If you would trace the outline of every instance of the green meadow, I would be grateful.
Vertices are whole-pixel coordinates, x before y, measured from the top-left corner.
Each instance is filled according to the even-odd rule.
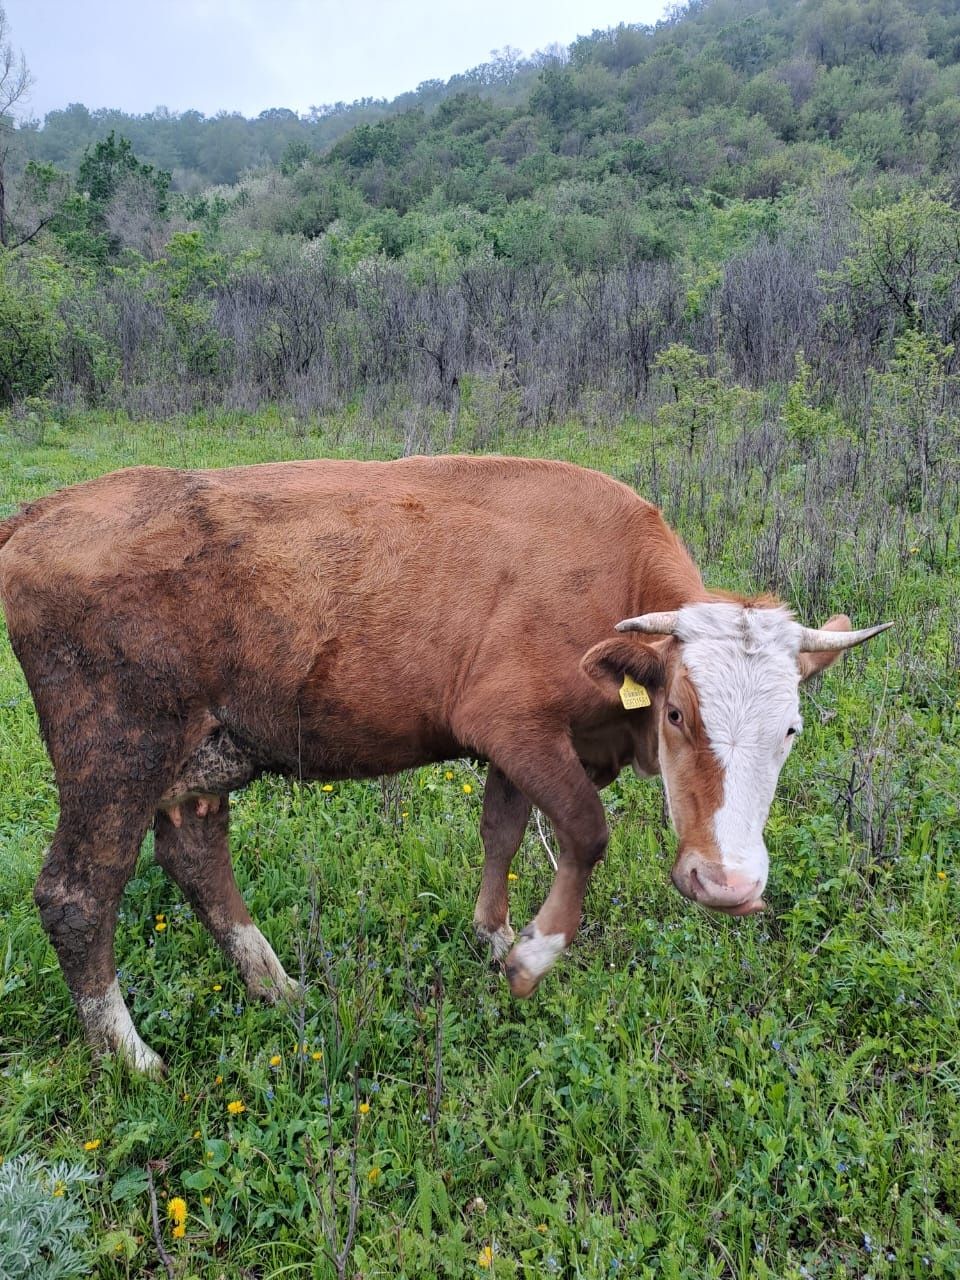
[[[27,1152],[44,1162],[37,1187],[73,1225],[79,1275],[242,1280],[463,1277],[838,1280],[960,1276],[960,817],[960,581],[957,438],[940,422],[941,464],[918,475],[905,411],[829,428],[788,398],[786,409],[727,403],[702,431],[631,420],[491,438],[490,448],[566,458],[613,472],[659,502],[691,547],[709,583],[730,588],[779,591],[808,623],[845,610],[859,626],[894,618],[893,631],[847,656],[802,695],[805,727],[782,776],[767,832],[772,864],[765,915],[739,920],[708,915],[680,898],[667,880],[675,840],[664,820],[661,784],[625,774],[603,794],[613,841],[591,884],[579,939],[529,1003],[516,1003],[470,928],[481,863],[482,767],[460,761],[381,781],[315,786],[264,778],[233,799],[232,839],[238,880],[254,917],[306,994],[290,1009],[255,1006],[146,846],[124,897],[116,947],[121,984],[143,1037],[169,1064],[165,1080],[132,1079],[117,1061],[92,1059],[32,902],[32,885],[57,818],[57,796],[27,689],[5,636],[0,646],[0,1232],[11,1229],[2,1171]],[[305,420],[280,413],[143,421],[90,413],[0,423],[0,515],[51,489],[135,462],[205,467],[303,456],[396,456],[405,446],[400,429],[355,415]],[[511,917],[521,924],[535,912],[550,883],[549,830],[531,825],[513,869]],[[16,1276],[47,1275],[49,1241]]]

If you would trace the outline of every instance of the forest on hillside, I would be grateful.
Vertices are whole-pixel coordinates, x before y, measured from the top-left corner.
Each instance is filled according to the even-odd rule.
[[[507,49],[483,66],[396,99],[315,109],[305,119],[280,108],[254,119],[159,112],[137,117],[75,105],[14,129],[5,116],[0,259],[0,401],[20,414],[87,404],[161,416],[213,405],[242,410],[279,402],[300,415],[341,411],[411,415],[411,440],[452,440],[465,414],[482,440],[485,427],[652,412],[681,417],[692,434],[717,415],[732,389],[795,391],[827,432],[838,417],[863,415],[875,377],[898,359],[928,361],[941,399],[951,388],[960,318],[960,12],[951,0],[692,0],[655,27],[623,25],[527,60]]]

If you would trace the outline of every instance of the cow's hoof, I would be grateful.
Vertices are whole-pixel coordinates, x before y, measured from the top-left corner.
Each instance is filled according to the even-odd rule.
[[[528,999],[533,993],[539,984],[540,978],[531,974],[519,965],[508,960],[505,964],[504,971],[513,997],[519,999]]]
[[[493,962],[499,962],[506,956],[513,944],[516,936],[508,920],[496,929],[490,929],[480,921],[474,920],[474,929],[477,936],[482,942],[489,944]]]
[[[551,969],[566,945],[565,935],[561,933],[543,935],[535,924],[530,924],[521,931],[519,940],[505,961],[505,972],[513,995],[518,998],[527,998],[533,993],[543,976]]]
[[[247,994],[250,999],[270,1005],[276,1005],[284,1001],[295,1002],[302,998],[304,990],[300,983],[284,974],[282,978],[275,978],[272,974],[259,977],[247,985]]]
[[[144,1044],[141,1044],[140,1051],[132,1058],[125,1053],[128,1064],[132,1070],[148,1078],[161,1079],[167,1074],[167,1068],[165,1063],[159,1055]]]
[[[167,1068],[163,1058],[137,1037],[136,1041],[125,1040],[110,1047],[94,1046],[95,1057],[102,1059],[106,1056],[113,1056],[120,1060],[131,1073],[146,1078],[160,1080],[167,1074]]]
[[[77,1009],[89,1043],[97,1055],[114,1054],[123,1061],[131,1071],[146,1076],[161,1077],[166,1069],[163,1060],[140,1037],[121,994],[118,983],[115,979],[100,996],[77,996]]]
[[[225,952],[236,964],[242,975],[249,998],[270,1004],[276,1004],[282,999],[297,999],[302,993],[299,984],[288,976],[273,949],[257,927],[251,923],[235,925],[227,935],[223,944]]]

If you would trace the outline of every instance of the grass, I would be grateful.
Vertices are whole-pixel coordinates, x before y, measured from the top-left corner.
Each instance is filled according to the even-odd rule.
[[[142,1034],[171,1067],[162,1083],[130,1079],[115,1061],[93,1064],[29,894],[56,817],[56,794],[21,673],[5,641],[0,655],[0,1153],[84,1163],[99,1181],[68,1188],[88,1217],[89,1270],[102,1278],[164,1275],[149,1219],[148,1163],[159,1197],[162,1238],[180,1277],[334,1277],[377,1277],[734,1277],[835,1280],[960,1275],[960,1072],[958,1066],[960,695],[957,673],[957,559],[933,509],[900,510],[870,472],[860,503],[875,521],[841,530],[825,591],[860,624],[896,616],[897,632],[853,653],[804,698],[805,729],[783,776],[770,820],[770,911],[745,921],[709,916],[680,899],[667,880],[673,838],[663,829],[660,785],[625,775],[604,793],[614,838],[594,879],[579,940],[529,1004],[514,1003],[469,930],[482,855],[478,832],[483,779],[461,762],[381,783],[310,787],[265,778],[234,799],[233,843],[238,880],[255,918],[293,973],[303,960],[309,985],[301,1010],[255,1007],[146,847],[124,899],[117,943],[121,980]],[[0,512],[51,488],[134,462],[211,465],[295,456],[396,454],[399,442],[387,432],[368,440],[346,420],[296,429],[279,415],[157,424],[85,416],[50,428],[41,444],[8,438],[0,478]],[[666,494],[710,581],[757,588],[750,566],[768,525],[744,499],[719,530],[690,516],[680,490]],[[631,423],[616,431],[519,437],[515,451],[548,453],[634,475],[643,432]],[[535,911],[550,882],[546,854],[532,829],[515,864],[511,914],[520,923]],[[795,456],[781,473],[781,507],[815,552],[828,535],[805,524]],[[814,575],[800,553],[786,568],[801,614],[819,607]],[[731,457],[723,449],[700,462],[712,502]],[[186,1200],[185,1234],[176,1238],[164,1204]],[[355,1162],[357,1230],[346,1253]]]

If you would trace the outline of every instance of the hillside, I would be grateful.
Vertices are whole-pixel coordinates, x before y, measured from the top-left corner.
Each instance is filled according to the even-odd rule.
[[[199,115],[131,117],[74,107],[16,135],[32,151],[7,208],[8,252],[0,258],[0,327],[10,338],[0,369],[0,402],[17,403],[27,396],[166,413],[218,402],[250,408],[279,401],[307,414],[345,408],[439,413],[454,434],[462,411],[484,414],[488,400],[511,422],[541,422],[573,414],[651,412],[664,353],[678,343],[713,374],[755,387],[788,384],[802,354],[818,397],[844,413],[862,394],[867,370],[885,368],[905,331],[921,331],[933,357],[952,373],[960,321],[960,255],[955,183],[960,152],[960,12],[950,0],[702,1],[653,28],[624,26],[580,39],[565,53],[522,60],[509,51],[467,74],[386,103],[359,103],[300,119],[286,111],[267,112],[256,121]],[[70,173],[51,161],[73,158]]]
[[[279,106],[250,121],[236,114],[156,113],[139,116],[74,104],[26,130],[32,158],[74,169],[84,150],[111,131],[130,139],[139,158],[174,173],[179,187],[231,183],[253,168],[279,164],[285,152],[322,155],[355,127],[361,132],[341,148],[341,157],[357,168],[400,159],[414,186],[403,206],[441,190],[443,204],[461,204],[479,174],[485,179],[477,207],[498,197],[514,199],[562,179],[630,175],[650,186],[708,186],[727,193],[768,195],[803,180],[824,158],[816,149],[827,145],[858,166],[911,172],[947,170],[960,157],[960,80],[956,66],[960,44],[960,14],[950,0],[694,0],[656,27],[626,25],[583,38],[569,48],[523,58],[509,49],[447,82],[430,81],[390,102],[370,99],[313,108],[306,118]],[[372,192],[369,174],[364,187],[375,203],[398,207],[396,193]],[[438,112],[453,97],[458,105]]]

